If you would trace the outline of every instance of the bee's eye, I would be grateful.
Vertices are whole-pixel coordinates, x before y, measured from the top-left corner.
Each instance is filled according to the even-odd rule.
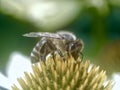
[[[73,43],[69,43],[66,45],[66,49],[68,52],[74,49],[75,48],[75,44],[72,42]]]
[[[72,43],[69,45],[69,49],[72,50],[76,48],[76,44],[74,43]]]

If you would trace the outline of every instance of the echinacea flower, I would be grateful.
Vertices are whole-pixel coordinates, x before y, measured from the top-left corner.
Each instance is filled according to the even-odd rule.
[[[32,72],[31,68],[31,64],[30,63],[29,58],[26,57],[19,53],[13,53],[11,56],[8,66],[7,75],[7,77],[5,76],[0,72],[0,90],[4,90],[4,88],[8,89],[8,90],[12,90],[11,89],[11,85],[13,87],[12,89],[15,88],[15,85],[14,87],[13,82],[16,86],[16,87],[21,88],[18,82],[17,82],[16,78],[21,77],[22,77],[24,81],[25,80],[26,84],[28,81],[26,81],[25,78],[23,78],[23,77],[23,76],[28,77],[26,76],[31,74],[28,72]],[[112,80],[114,84],[113,87],[113,89],[111,90],[119,90],[120,85],[119,87],[120,79],[120,74],[115,74],[112,76]],[[85,64],[86,63],[86,66],[88,62],[88,64],[89,68],[88,70],[90,74],[91,71],[95,72],[91,69],[95,69],[95,67],[98,72],[100,70],[96,68],[95,65],[93,65],[91,66],[89,61],[86,62],[85,63],[82,62],[78,62],[85,68]],[[39,66],[33,66],[34,68],[33,67],[34,71],[33,69],[34,72],[32,75],[36,75],[34,74],[36,71],[34,70],[38,70],[39,73],[41,71],[40,66],[40,64],[37,65]],[[67,70],[70,68],[66,69],[68,68],[66,68],[62,66],[60,69],[60,70],[64,70],[64,68]],[[22,74],[26,71],[27,72],[26,75],[24,75]],[[50,60],[51,63],[51,61],[53,62],[55,61]],[[62,62],[58,61],[61,63],[64,63]],[[97,72],[99,76],[99,74],[97,71],[96,74]],[[63,81],[67,82],[66,80]],[[25,68],[22,67],[25,66]],[[17,71],[14,70],[17,69]],[[70,76],[70,74],[67,75]],[[73,78],[73,79],[77,80],[74,78]],[[42,77],[37,77],[40,78]],[[93,79],[92,77],[91,80]],[[35,77],[37,76],[33,76]],[[2,86],[3,88],[1,88]]]
[[[54,57],[49,57],[46,62],[39,62],[36,66],[36,64],[32,66],[33,72],[34,73],[29,73],[25,72],[25,77],[23,78],[19,78],[17,79],[21,87],[18,87],[15,83],[12,87],[12,90],[112,90],[112,85],[111,81],[107,81],[106,83],[106,78],[107,78],[106,74],[104,70],[100,71],[98,67],[94,66],[96,65],[91,66],[89,60],[88,60],[84,62],[80,60],[81,59],[76,60],[71,57],[64,61],[59,55],[57,55],[53,58]]]

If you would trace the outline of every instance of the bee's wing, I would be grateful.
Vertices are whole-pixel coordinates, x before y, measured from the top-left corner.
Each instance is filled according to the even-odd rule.
[[[60,37],[58,34],[46,32],[32,32],[30,33],[25,34],[22,36],[31,37],[45,37],[52,38],[61,39],[61,35]]]

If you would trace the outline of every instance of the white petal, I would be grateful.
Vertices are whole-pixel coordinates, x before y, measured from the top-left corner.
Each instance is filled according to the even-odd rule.
[[[114,85],[112,90],[120,90],[120,74],[115,74],[114,73],[113,78]]]
[[[32,70],[30,60],[28,57],[26,57],[19,53],[15,52],[11,54],[13,55],[10,56],[10,60],[8,64],[7,70],[7,74],[9,79],[12,83],[13,85],[13,83],[17,84],[17,78],[22,77],[24,76],[24,72],[28,71],[26,72],[32,72]]]
[[[10,89],[11,85],[11,83],[7,77],[5,77],[0,71],[0,86],[6,88],[6,89]]]

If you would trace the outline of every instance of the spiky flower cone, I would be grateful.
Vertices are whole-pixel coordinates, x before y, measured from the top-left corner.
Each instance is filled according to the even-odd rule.
[[[25,72],[25,77],[24,79],[20,78],[19,77],[18,81],[20,85],[23,90],[111,90],[112,87],[111,82],[108,82],[105,86],[104,84],[106,80],[106,76],[105,71],[99,71],[99,68],[93,65],[90,70],[90,62],[88,61],[87,60],[84,64],[79,58],[76,62],[71,56],[68,60],[64,61],[61,57],[57,56],[53,58],[49,58],[45,63],[41,62],[37,65],[34,65],[32,66],[34,74],[30,73]],[[13,90],[22,90],[19,88],[14,84],[12,87]]]

